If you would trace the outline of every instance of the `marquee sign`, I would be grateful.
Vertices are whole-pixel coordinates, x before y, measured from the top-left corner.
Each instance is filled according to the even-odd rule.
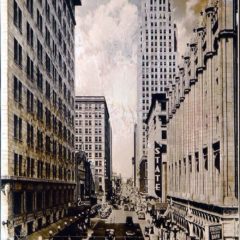
[[[162,161],[161,150],[161,146],[156,142],[155,141],[154,153],[155,153],[154,157],[155,161],[155,192],[157,196],[161,198],[162,196]]]

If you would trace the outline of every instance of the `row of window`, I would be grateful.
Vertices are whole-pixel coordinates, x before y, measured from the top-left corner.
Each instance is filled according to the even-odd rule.
[[[26,89],[26,108],[28,113],[34,114],[36,107],[36,112],[38,120],[43,121],[43,104],[39,99],[35,99],[33,93],[28,89]],[[55,91],[53,89],[52,101],[53,105],[57,111],[59,116],[62,118],[64,118],[66,123],[69,123],[70,126],[73,126],[74,118],[73,113],[71,116],[71,112],[70,109],[68,109],[66,105],[62,103],[62,99],[60,98],[59,97],[57,102],[57,95]],[[21,81],[15,76],[14,75],[13,82],[13,90],[14,100],[22,106],[23,106],[24,100],[23,96],[24,88],[24,87]],[[52,126],[54,131],[56,128],[57,118],[51,112],[48,108],[49,107],[45,107],[45,119],[46,127],[50,128],[50,130]],[[45,94],[45,98],[50,100],[51,96],[50,84],[46,81]]]
[[[95,126],[102,126],[102,120],[96,120],[93,122],[93,120],[86,120],[84,121],[76,119],[75,121],[75,125],[78,126],[82,126],[84,122],[85,124],[85,126],[92,126],[92,125],[94,122]]]
[[[103,106],[104,108],[103,104],[82,104],[76,103],[75,105],[75,109],[78,110],[101,110],[102,108]]]
[[[56,180],[57,179],[59,180],[74,181],[74,171],[61,166],[56,166],[58,165],[48,163],[41,160],[36,160],[32,158],[29,157],[25,158],[20,154],[14,153],[14,176],[26,177],[31,178],[40,178]]]
[[[18,215],[24,213],[32,213],[32,212],[37,210],[38,211],[52,207],[57,207],[55,206],[66,204],[73,201],[74,194],[73,190],[67,189],[65,190],[48,190],[43,192],[41,191],[38,192],[30,191],[21,192],[23,191],[15,192],[13,192],[13,213],[14,215]]]
[[[43,89],[43,75],[39,68],[37,67],[35,71],[34,61],[27,55],[26,64],[26,70],[27,78],[33,82],[35,82],[34,81],[36,77],[36,83],[38,88],[42,93]],[[62,79],[59,75],[58,83],[59,91],[61,94],[63,91],[63,97],[68,104],[73,108],[74,104],[74,99],[72,95],[71,96],[71,92],[67,87],[65,83],[63,85],[62,80]],[[22,47],[14,37],[14,60],[17,65],[22,68]],[[45,86],[46,92],[46,98],[49,99],[51,98],[51,87],[48,81],[46,79],[46,88]],[[49,74],[50,72],[50,59],[48,55],[46,53],[46,69]],[[53,96],[55,92],[55,96],[56,94],[57,93],[53,90]],[[56,80],[57,79],[53,80],[56,81]]]
[[[175,61],[174,62],[175,58],[175,55],[160,55],[159,58],[160,60],[168,60],[169,63],[171,59],[172,61],[173,59],[173,64]],[[146,55],[142,55],[142,60],[149,60],[150,56],[148,55],[144,56]],[[153,56],[152,54],[151,56],[151,60],[153,60],[155,56],[155,61],[156,59],[157,61],[158,57],[157,55]],[[169,60],[167,59],[168,57],[169,59]],[[163,61],[165,62],[167,61]]]
[[[75,128],[75,133],[78,134],[83,134],[83,129],[81,128]],[[95,134],[102,134],[102,129],[100,128],[95,128],[94,131]],[[91,128],[86,128],[85,130],[85,134],[92,134],[92,130],[94,129]]]
[[[76,135],[75,140],[76,143],[83,142],[83,137],[81,136],[77,136]],[[85,136],[84,141],[87,142],[93,142],[93,140],[92,136]],[[102,137],[100,136],[95,136],[95,142],[102,142]]]
[[[49,29],[46,25],[45,30],[45,42],[47,46],[51,49],[51,43],[52,43],[53,56],[56,58],[57,56],[57,46],[58,45],[59,49],[63,49],[63,54],[67,57],[67,61],[72,71],[73,73],[74,71],[74,62],[70,55],[69,51],[67,51],[67,49],[66,44],[64,40],[62,40],[62,36],[59,28],[58,37],[58,44],[57,44],[55,42],[53,38],[51,42],[51,36]],[[20,32],[22,32],[22,12],[18,5],[16,1],[14,1],[14,16],[13,18],[15,26],[19,29]],[[28,45],[34,49],[34,32],[29,22],[28,21],[26,25],[27,33],[27,41]],[[43,60],[43,48],[41,43],[39,39],[36,39],[37,47],[37,54],[39,62],[40,63],[42,64]],[[37,26],[40,32],[43,33],[42,28],[43,30],[43,23],[42,16],[39,11],[38,9],[37,11]],[[63,69],[64,76],[66,77],[66,64],[63,62],[62,64],[62,57],[60,53],[58,54],[59,60],[59,69],[61,70]],[[67,42],[71,42],[69,38]],[[28,5],[32,6],[32,3]],[[49,67],[48,68],[49,72],[50,71]],[[49,65],[48,63],[47,66],[50,66]],[[60,46],[63,45],[63,47]]]
[[[103,114],[101,113],[94,113],[96,114],[90,113],[85,113],[81,114],[77,112],[76,113],[76,118],[86,118],[84,119],[89,118],[94,118],[92,117],[98,118],[102,118],[103,116]]]

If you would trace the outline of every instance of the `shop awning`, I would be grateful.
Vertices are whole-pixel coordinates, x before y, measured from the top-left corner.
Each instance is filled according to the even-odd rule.
[[[49,233],[51,230],[52,232],[52,236],[56,235],[58,232],[69,226],[79,220],[73,217],[66,217],[52,224],[47,227],[40,230],[32,234],[27,237],[28,240],[37,240],[42,238],[44,240],[44,239],[48,239],[51,237]],[[66,222],[67,224],[64,223]],[[59,228],[60,225],[60,230]]]

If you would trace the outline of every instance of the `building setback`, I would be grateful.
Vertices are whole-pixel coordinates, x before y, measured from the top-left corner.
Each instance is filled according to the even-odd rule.
[[[27,236],[67,215],[68,205],[74,202],[75,177],[74,172],[74,29],[75,25],[74,10],[75,6],[81,4],[80,0],[63,1],[37,0],[28,0],[24,1],[16,0],[1,1],[1,143],[1,178],[2,182],[1,201],[1,239],[12,239],[18,236]]]
[[[111,127],[109,118],[109,114],[105,97],[101,96],[76,96],[75,103],[75,147],[76,151],[82,150],[86,152],[88,159],[94,163],[95,167],[95,185],[97,194],[100,199],[103,199],[103,196],[110,197],[111,191],[111,177],[112,171],[111,144]]]
[[[199,24],[195,29],[193,38],[188,45],[186,53],[183,57],[176,80],[169,93],[168,154],[168,196],[170,205],[168,215],[174,225],[178,225],[178,232],[177,239],[185,239],[186,235],[199,239],[236,239],[239,228],[237,220],[238,216],[237,211],[237,157],[236,153],[237,107],[237,66],[236,1],[232,0],[227,1],[222,0],[218,1],[210,1],[204,10]]]
[[[147,162],[147,137],[145,121],[151,104],[152,94],[159,93],[166,93],[169,85],[173,83],[175,74],[177,45],[176,38],[176,26],[173,22],[172,17],[171,5],[170,0],[143,0],[139,16],[140,34],[138,56],[138,74],[137,107],[138,120],[137,121],[137,150],[136,155],[138,186],[139,184],[140,170],[139,168],[141,161]]]

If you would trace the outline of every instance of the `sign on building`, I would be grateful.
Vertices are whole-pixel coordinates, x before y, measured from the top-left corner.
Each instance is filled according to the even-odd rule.
[[[220,225],[209,226],[209,240],[217,240],[222,239],[222,225],[218,224]]]
[[[154,150],[155,154],[154,156],[155,162],[155,192],[157,196],[161,198],[162,196],[162,162],[161,151],[161,147],[156,141],[155,144]]]

